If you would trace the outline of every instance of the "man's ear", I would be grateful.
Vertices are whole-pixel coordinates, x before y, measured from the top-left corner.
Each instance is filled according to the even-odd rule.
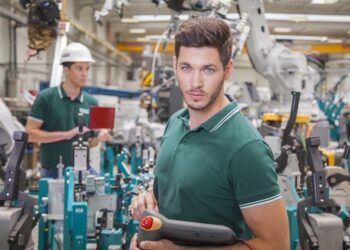
[[[224,79],[227,80],[230,78],[233,71],[234,66],[234,62],[233,59],[230,59],[230,60],[225,67],[225,72]]]

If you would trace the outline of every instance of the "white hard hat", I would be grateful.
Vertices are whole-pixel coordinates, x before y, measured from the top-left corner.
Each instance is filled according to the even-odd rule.
[[[95,62],[95,61],[92,57],[90,52],[88,48],[80,43],[71,43],[68,45],[63,49],[60,62],[61,64],[67,62]]]

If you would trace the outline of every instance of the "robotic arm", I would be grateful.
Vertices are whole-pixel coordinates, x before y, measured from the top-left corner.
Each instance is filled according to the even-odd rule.
[[[271,38],[265,15],[264,5],[262,0],[237,0],[238,4],[238,11],[242,17],[243,13],[249,16],[249,21],[251,28],[250,35],[247,41],[248,52],[254,68],[268,80],[278,99],[281,103],[289,99],[291,91],[302,92],[308,92],[312,95],[312,91],[313,87],[308,82],[309,69],[305,55],[298,53],[292,51],[283,45],[275,42]]]
[[[241,20],[233,30],[236,40],[234,46],[243,47],[239,40],[245,41],[248,34],[250,32],[247,42],[248,52],[254,68],[268,80],[275,95],[280,103],[291,101],[290,92],[303,92],[301,99],[313,99],[313,87],[310,68],[307,63],[307,59],[304,54],[293,52],[282,44],[277,43],[271,39],[265,15],[264,5],[262,0],[202,0],[184,0],[180,1],[166,0],[167,6],[171,9],[178,12],[190,10],[195,11],[207,12],[211,11],[211,15],[219,16],[225,19],[232,2],[236,3]]]
[[[96,21],[99,22],[101,21],[101,17],[103,16],[107,16],[111,10],[115,9],[119,16],[122,18],[124,13],[124,7],[127,3],[128,5],[128,0],[105,0],[105,1],[101,10],[99,11],[95,11],[95,12],[94,16]]]

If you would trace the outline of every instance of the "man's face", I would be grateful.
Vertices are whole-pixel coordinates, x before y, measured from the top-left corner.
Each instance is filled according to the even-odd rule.
[[[64,71],[66,79],[70,81],[73,85],[77,87],[81,87],[85,85],[87,81],[90,67],[90,63],[88,62],[77,62],[68,67],[64,67]]]
[[[181,47],[180,49],[178,58],[174,57],[173,62],[174,71],[175,71],[179,85],[185,101],[189,109],[200,111],[208,110],[215,105],[219,98],[224,98],[223,88],[224,80],[228,79],[232,71],[233,64],[232,60],[224,67],[220,59],[219,51],[215,48],[205,47]]]

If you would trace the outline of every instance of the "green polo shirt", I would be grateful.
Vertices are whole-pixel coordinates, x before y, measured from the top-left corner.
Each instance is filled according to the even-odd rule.
[[[54,87],[43,90],[36,98],[28,118],[36,121],[43,122],[41,128],[42,130],[49,131],[67,131],[77,126],[78,126],[78,115],[80,111],[84,114],[84,126],[88,126],[89,118],[89,111],[91,106],[97,106],[98,104],[96,99],[85,92],[81,91],[79,95],[73,100],[68,97],[61,84],[61,86]],[[64,166],[72,166],[72,144],[73,140],[62,140],[62,141],[51,143],[41,143],[40,152],[42,167],[46,169],[55,169],[59,161],[59,156],[62,154]]]
[[[250,232],[244,222],[241,210],[273,201],[281,198],[274,165],[273,153],[258,132],[239,111],[236,103],[232,102],[201,125],[194,129],[189,129],[189,114],[187,109],[180,110],[172,116],[168,122],[162,141],[155,168],[155,175],[157,179],[157,189],[160,212],[168,218],[189,221],[223,225],[230,227],[241,238],[250,238]]]

